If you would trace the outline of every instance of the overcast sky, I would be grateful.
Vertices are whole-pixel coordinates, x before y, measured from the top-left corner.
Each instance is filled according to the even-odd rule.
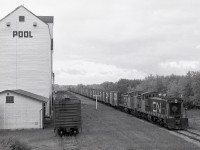
[[[54,16],[54,43],[55,41],[53,66],[55,75],[56,83],[61,84],[86,84],[101,83],[107,81],[115,82],[121,78],[134,79],[141,79],[150,74],[167,75],[172,74],[182,75],[186,74],[189,70],[196,71],[200,69],[200,0],[56,0],[0,0],[0,19],[22,4],[36,15],[50,15]]]

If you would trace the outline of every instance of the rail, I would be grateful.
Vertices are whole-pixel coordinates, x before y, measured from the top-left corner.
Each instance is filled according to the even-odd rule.
[[[190,129],[186,129],[188,130],[182,130],[168,131],[171,133],[184,139],[189,142],[193,143],[199,146],[200,148],[200,132],[196,130]]]

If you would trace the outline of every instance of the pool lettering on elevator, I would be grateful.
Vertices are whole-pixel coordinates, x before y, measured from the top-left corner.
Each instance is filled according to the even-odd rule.
[[[13,38],[17,37],[22,38],[33,38],[31,31],[13,31]]]

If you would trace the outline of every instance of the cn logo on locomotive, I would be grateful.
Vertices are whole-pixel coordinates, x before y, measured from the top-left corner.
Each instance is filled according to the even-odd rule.
[[[22,37],[27,38],[33,38],[32,33],[31,35],[31,31],[13,31],[13,38],[17,37],[16,36],[20,38],[24,38]]]
[[[161,113],[161,103],[153,101],[153,112],[157,113]]]

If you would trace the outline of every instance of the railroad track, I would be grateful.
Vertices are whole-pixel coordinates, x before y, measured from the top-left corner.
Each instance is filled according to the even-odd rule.
[[[199,146],[200,148],[200,132],[196,130],[190,129],[186,129],[188,130],[183,130],[169,131],[171,133],[184,139],[189,142],[193,143]]]
[[[66,136],[60,138],[61,140],[61,150],[79,150],[78,144],[77,140],[75,136],[69,136],[65,137]]]

